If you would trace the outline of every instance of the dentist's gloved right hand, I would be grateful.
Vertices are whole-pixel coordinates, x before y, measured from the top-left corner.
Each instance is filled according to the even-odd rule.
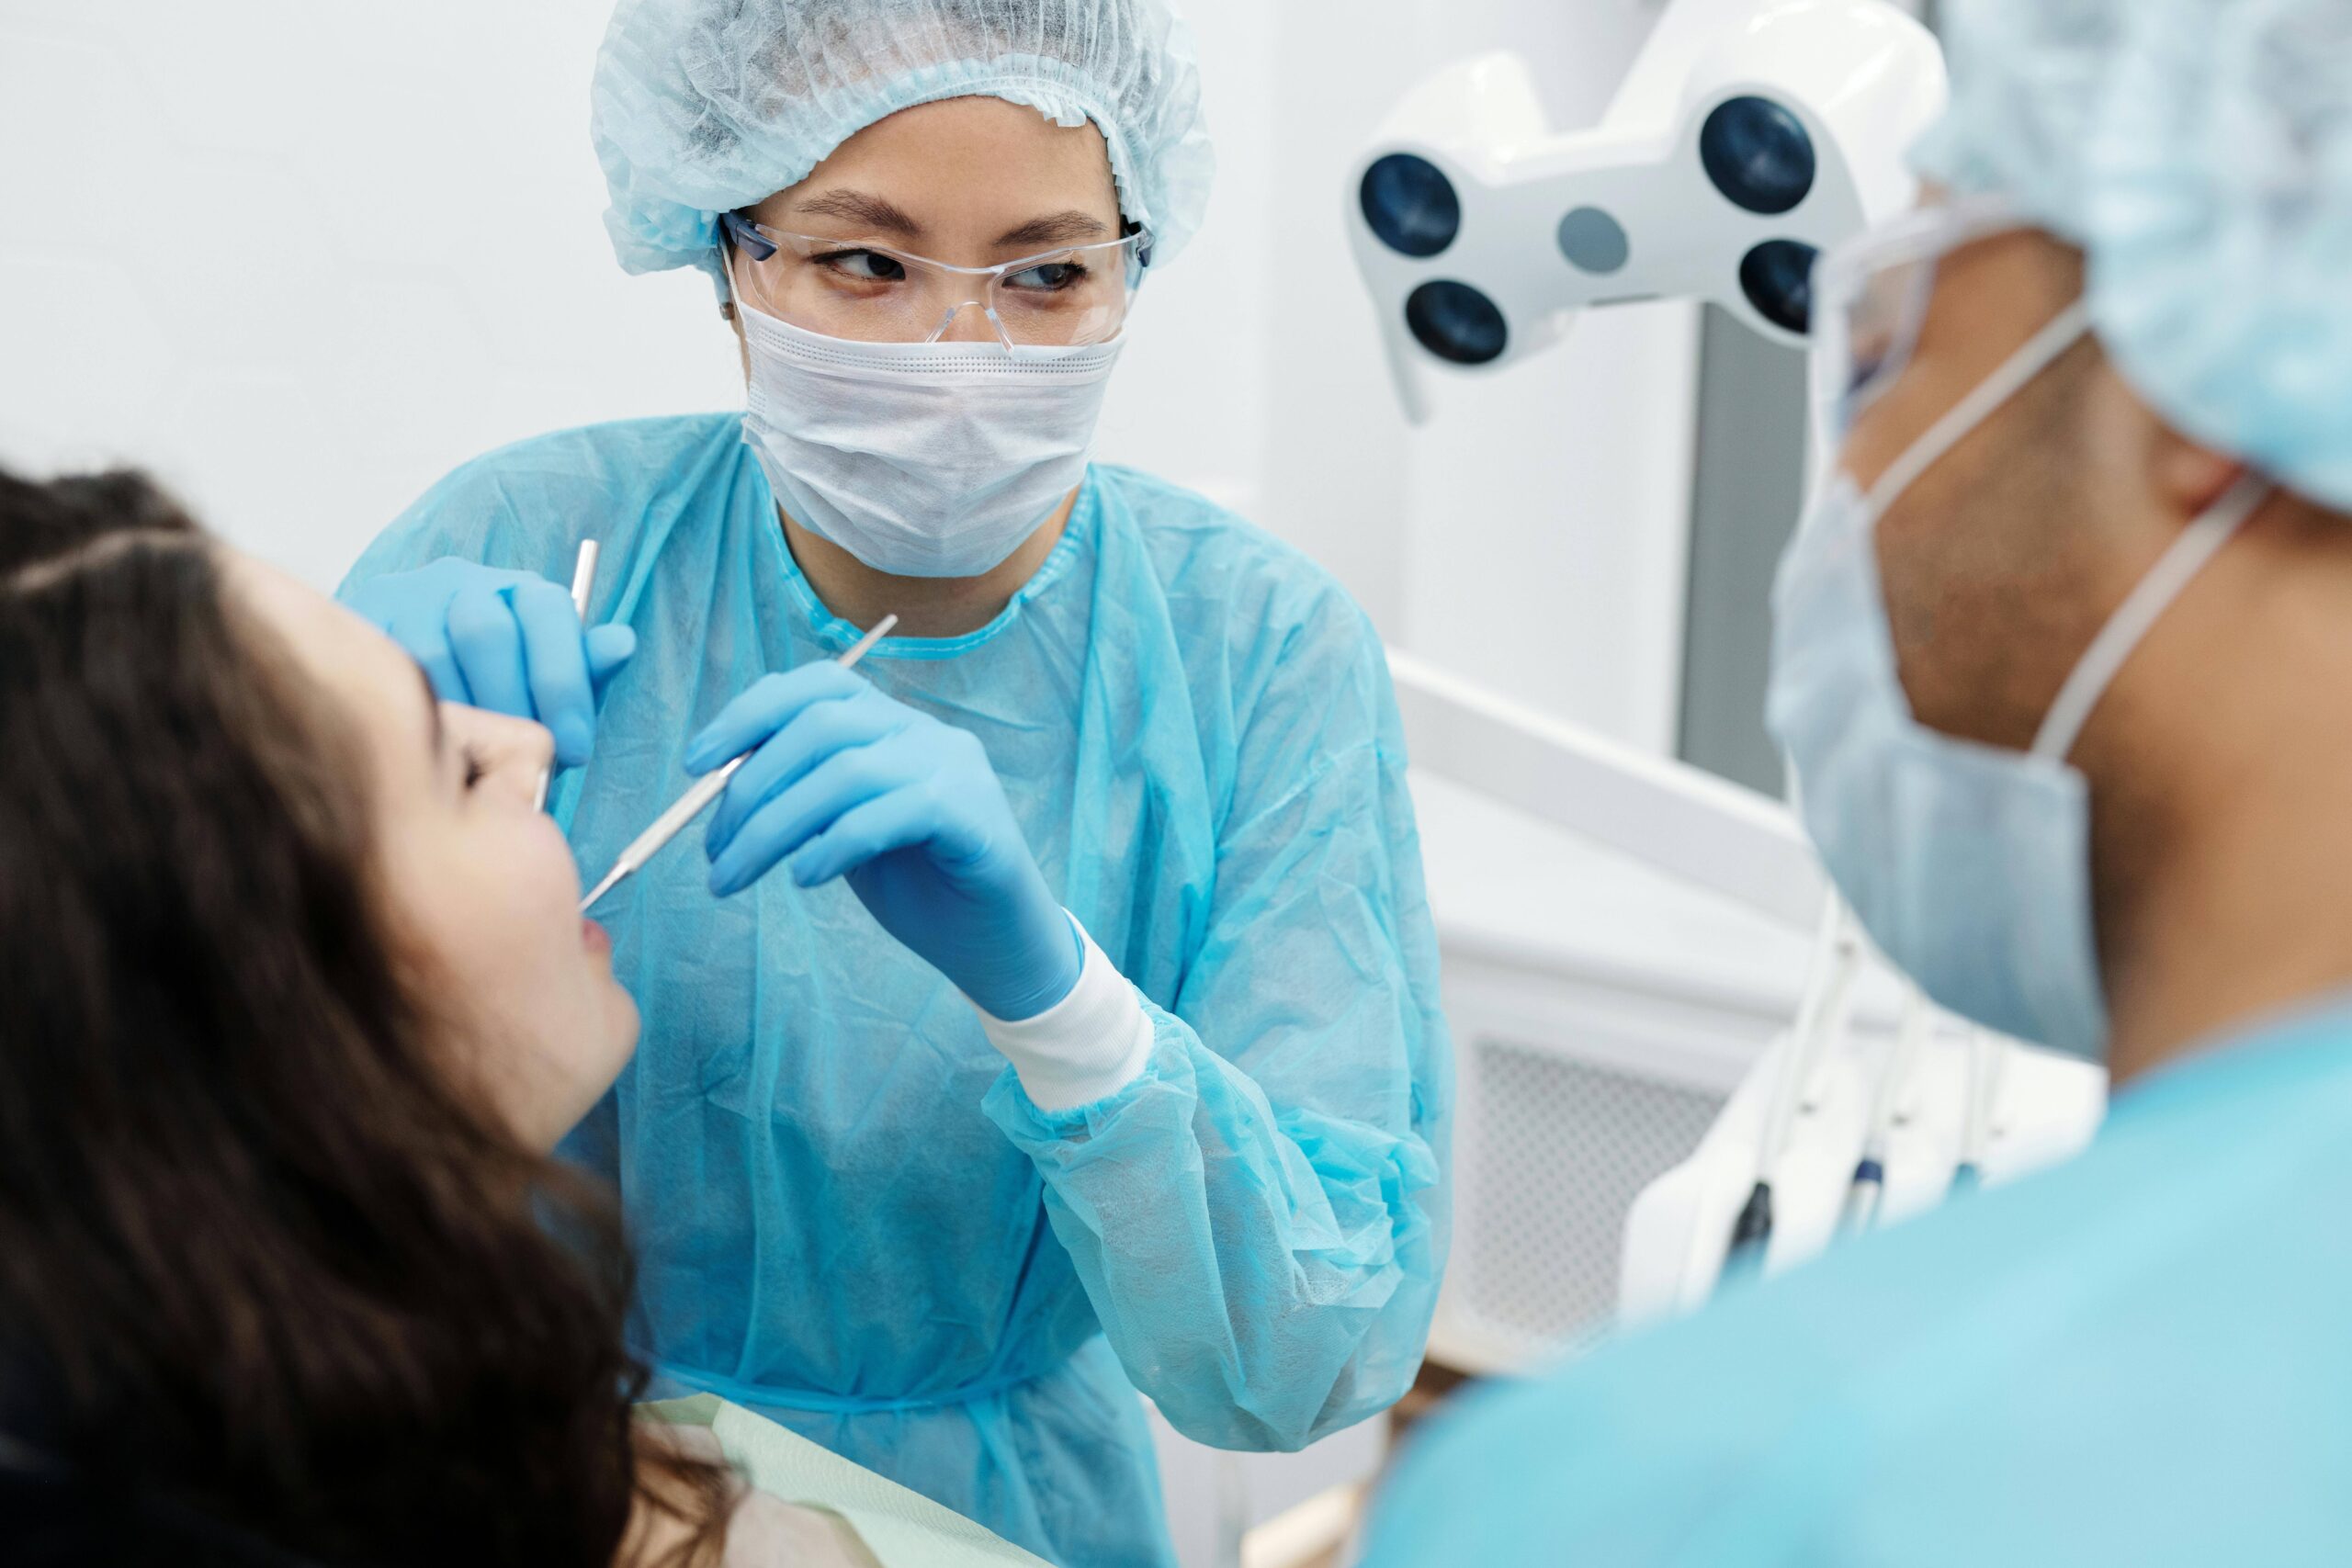
[[[554,736],[557,762],[569,768],[585,763],[594,749],[597,696],[637,649],[634,630],[617,623],[583,629],[565,588],[541,577],[447,557],[416,570],[376,578],[347,590],[343,602],[406,649],[422,664],[441,699],[538,721]]]
[[[1032,1019],[1070,996],[1086,956],[1074,922],[1047,889],[981,743],[975,737],[885,695],[856,673],[825,661],[765,677],[731,701],[687,749],[686,767],[702,774],[757,748],[730,781],[706,837],[714,894],[731,896],[786,861],[796,884],[809,888],[843,875],[874,917],[899,942],[932,964],[989,1016],[1007,1021]]]

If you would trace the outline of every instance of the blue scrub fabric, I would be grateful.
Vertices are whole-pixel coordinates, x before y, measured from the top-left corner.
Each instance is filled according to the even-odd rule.
[[[1431,1564],[1874,1568],[2110,1563],[2161,1568],[2256,1562],[2273,1568],[2352,1562],[2352,1009],[2278,1021],[2236,1045],[2199,1054],[2126,1089],[2094,1147],[2069,1166],[1981,1194],[1860,1242],[1668,1328],[1634,1337],[1545,1380],[1472,1397],[1417,1444],[1378,1507],[1365,1568]]]
[[[1231,1449],[1292,1449],[1386,1407],[1410,1385],[1445,1258],[1452,1069],[1397,716],[1380,644],[1358,608],[1303,557],[1195,495],[1135,472],[1091,468],[1063,541],[999,618],[962,638],[885,640],[860,668],[879,688],[982,739],[1049,884],[1147,999],[1157,1042],[1140,1077],[1109,1099],[1051,1115],[1032,1103],[958,992],[881,932],[844,885],[801,891],[782,874],[716,900],[695,827],[598,908],[646,1023],[637,1058],[568,1148],[617,1180],[642,1266],[632,1337],[673,1389],[713,1391],[958,1510],[1050,1561],[1090,1567],[1172,1562],[1138,1387],[1189,1437]],[[604,541],[591,615],[635,626],[640,651],[607,693],[593,761],[558,780],[552,806],[591,877],[682,790],[686,741],[760,674],[840,654],[858,633],[826,612],[789,555],[767,484],[729,414],[634,422],[544,436],[476,460],[430,491],[365,554],[352,581],[451,555],[563,577],[582,536]]]

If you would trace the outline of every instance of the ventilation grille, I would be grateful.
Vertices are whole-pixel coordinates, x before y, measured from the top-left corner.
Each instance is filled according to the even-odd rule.
[[[1623,1218],[1641,1189],[1690,1155],[1724,1104],[1724,1097],[1596,1066],[1548,1052],[1487,1040],[1474,1045],[1469,1061],[1478,1078],[1474,1172],[1453,1265],[1459,1306],[1477,1331],[1535,1359],[1577,1350],[1599,1336],[1615,1314]]]

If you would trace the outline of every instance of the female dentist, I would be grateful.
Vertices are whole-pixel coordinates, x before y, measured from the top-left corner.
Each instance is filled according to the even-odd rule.
[[[1148,1431],[1131,1383],[1192,1438],[1234,1449],[1292,1449],[1387,1406],[1415,1375],[1445,1257],[1451,1070],[1398,721],[1378,640],[1347,595],[1309,562],[1199,496],[1087,457],[1135,289],[1197,226],[1211,170],[1188,36],[1159,0],[622,0],[598,62],[593,119],[623,265],[710,271],[743,345],[748,408],[540,436],[460,468],[375,542],[343,593],[418,655],[446,696],[546,721],[567,764],[553,802],[594,875],[696,774],[750,752],[709,824],[707,862],[676,845],[599,907],[646,1021],[639,1058],[571,1146],[617,1179],[643,1262],[634,1343],[668,1381],[744,1403],[1064,1563],[1170,1562]],[[556,583],[584,537],[604,548],[588,633]],[[853,676],[828,662],[886,612],[901,621]]]

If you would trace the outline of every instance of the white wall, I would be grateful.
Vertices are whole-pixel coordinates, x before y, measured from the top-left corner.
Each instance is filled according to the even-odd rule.
[[[591,6],[544,0],[425,0],[328,6],[298,0],[4,0],[0,13],[0,456],[43,466],[120,457],[157,467],[232,539],[329,583],[376,529],[441,472],[471,453],[553,425],[723,404],[737,396],[727,339],[703,285],[681,276],[631,281],[614,268],[599,225],[600,181],[584,142],[585,82],[599,28]]]
[[[1695,307],[1667,303],[1586,313],[1555,351],[1488,374],[1432,372],[1431,421],[1411,440],[1403,637],[1420,657],[1536,707],[1663,753],[1676,744],[1691,471],[1690,432],[1698,353]],[[1515,50],[1532,62],[1553,127],[1566,131],[1598,122],[1657,15],[1653,0],[1421,0],[1414,59],[1422,66],[1495,49]]]
[[[232,539],[329,584],[373,532],[449,466],[496,444],[591,420],[733,405],[741,396],[728,338],[698,276],[624,276],[612,263],[600,223],[604,192],[585,136],[586,85],[605,8],[600,0],[0,0],[0,460],[40,469],[119,458],[155,467]],[[1645,0],[1191,0],[1223,164],[1207,231],[1148,292],[1105,418],[1103,452],[1198,486],[1250,513],[1334,569],[1392,637],[1543,706],[1655,746],[1669,739],[1681,582],[1681,514],[1673,452],[1644,451],[1643,328],[1599,317],[1564,352],[1481,384],[1442,389],[1437,426],[1410,434],[1397,411],[1342,237],[1347,171],[1404,86],[1444,58],[1505,45],[1557,66],[1555,108],[1569,120],[1595,116],[1651,12]]]
[[[1651,0],[1193,0],[1223,161],[1208,234],[1163,281],[1162,315],[1140,322],[1112,441],[1198,483],[1207,481],[1340,574],[1392,640],[1526,702],[1660,751],[1672,749],[1679,682],[1690,466],[1687,412],[1697,337],[1688,310],[1642,308],[1587,317],[1562,350],[1495,375],[1433,375],[1432,423],[1408,428],[1390,387],[1370,301],[1353,275],[1344,229],[1351,170],[1405,89],[1444,62],[1496,49],[1516,49],[1536,64],[1555,124],[1568,130],[1598,119],[1657,13]],[[1154,339],[1169,315],[1182,317],[1182,342]],[[1136,373],[1148,344],[1159,353],[1149,378]],[[1257,335],[1220,330],[1227,316]]]

